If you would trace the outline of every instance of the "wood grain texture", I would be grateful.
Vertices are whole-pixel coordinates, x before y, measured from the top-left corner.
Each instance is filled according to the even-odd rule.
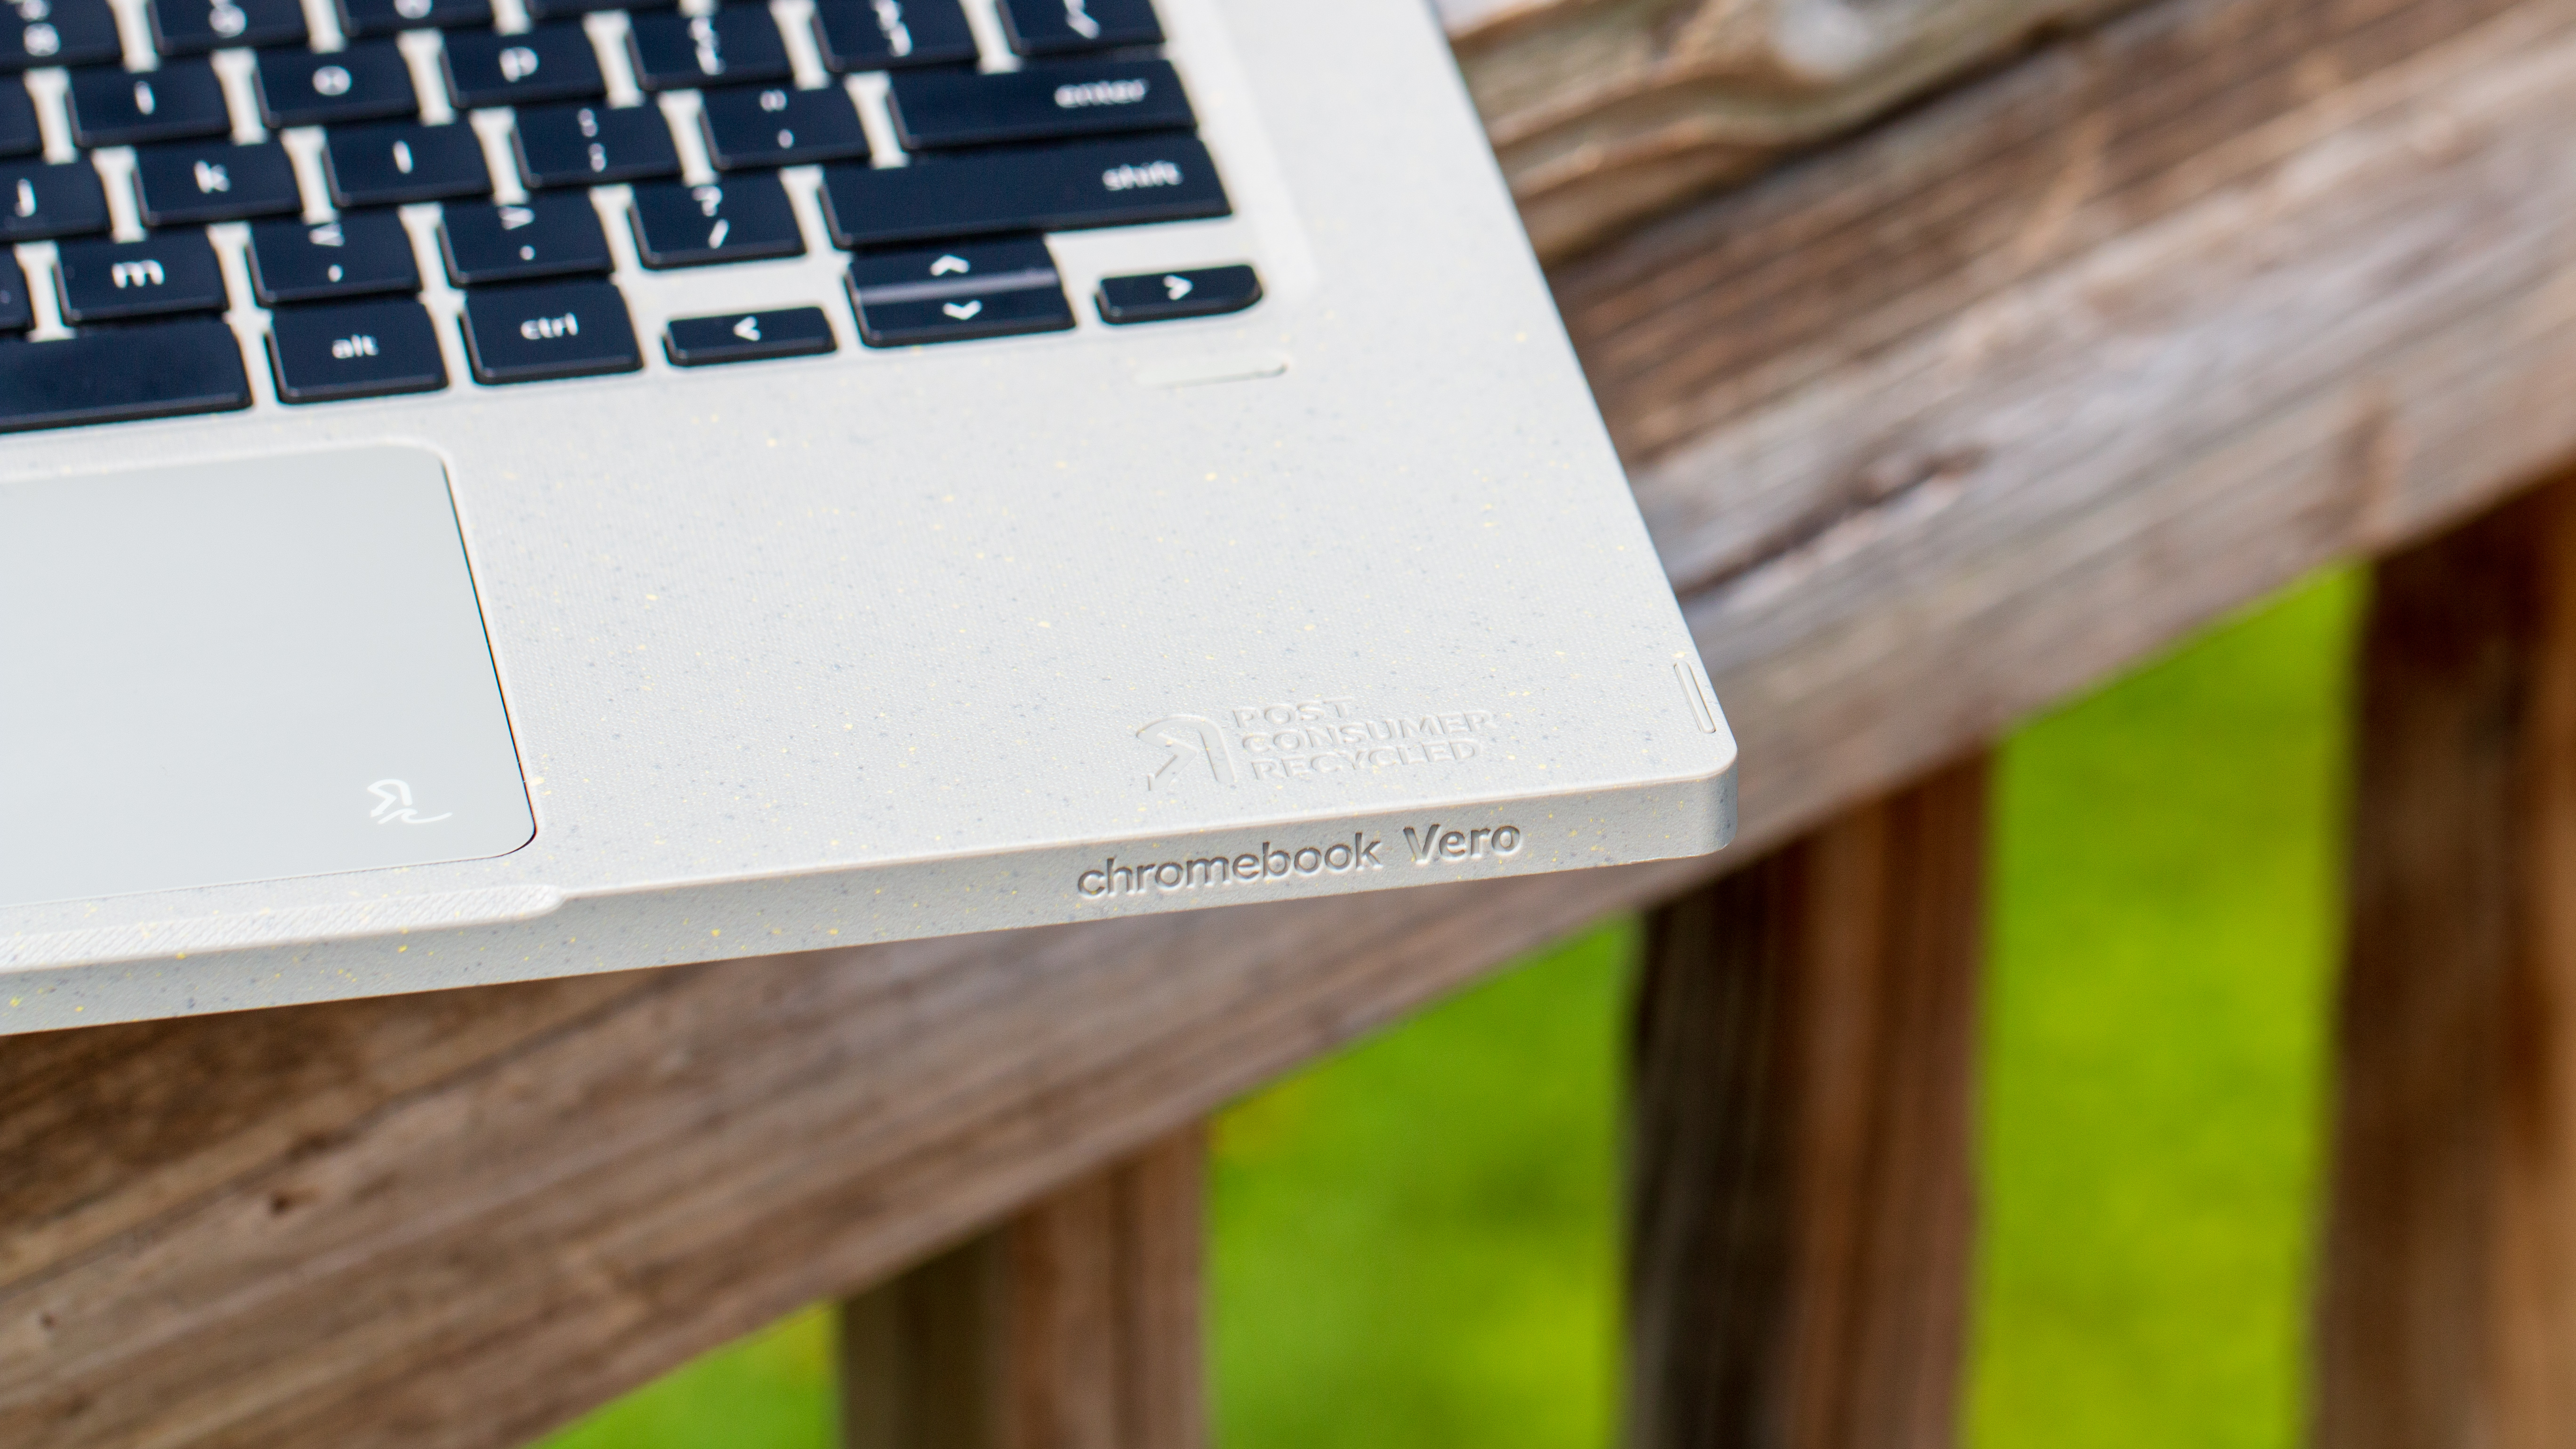
[[[1713,185],[1746,176],[1791,151],[1827,140],[1972,69],[2009,56],[2037,35],[2097,20],[2138,0],[1745,0],[1449,0],[1441,7],[1505,170],[1542,257],[1566,257]]]
[[[1941,1449],[1954,1441],[1973,1218],[1971,1131],[1976,1000],[1982,953],[1987,763],[1979,754],[1897,795],[1847,813],[1807,838],[1653,912],[1637,1028],[1631,1146],[1628,1442],[1636,1449]]]
[[[1194,1125],[1133,1158],[1059,1189],[1007,1222],[848,1302],[843,1309],[841,1384],[847,1449],[1199,1449],[1205,1442],[1201,1312],[1206,1136]]]
[[[2576,876],[2576,484],[2567,483],[2382,563],[2364,646],[2347,966],[2341,1003],[2335,1172],[2320,1302],[2318,1443],[2328,1449],[2535,1449],[2567,1443],[2576,1420],[2576,905],[2568,891]]]
[[[2164,0],[1725,199],[1698,206],[1558,273],[1559,294],[1744,747],[1744,859],[1940,765],[2017,719],[2328,558],[2398,547],[2576,457],[2576,202],[2576,0]],[[0,1042],[0,1444],[504,1449],[802,1303],[843,1296],[1200,1117],[1233,1095],[1593,917],[1684,891],[1717,867],[1681,863],[464,993]]]

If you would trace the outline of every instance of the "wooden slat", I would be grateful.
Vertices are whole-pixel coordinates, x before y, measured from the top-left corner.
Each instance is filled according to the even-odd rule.
[[[1134,1158],[1061,1189],[995,1228],[844,1305],[841,1382],[847,1449],[1198,1449],[1205,1443],[1201,1310],[1206,1134],[1194,1125]]]
[[[2365,637],[2346,972],[2341,1003],[2337,1153],[2321,1298],[2318,1443],[2328,1449],[2560,1445],[2576,1423],[2576,911],[2568,904],[2576,883],[2576,481],[2567,483],[2383,563]]]
[[[1637,1449],[1714,1449],[1764,1443],[1791,1449],[1940,1449],[1954,1440],[1973,1216],[1971,1141],[1976,988],[1981,966],[1987,772],[1980,754],[1890,798],[1856,809],[1762,861],[1657,909],[1651,925],[1637,1036],[1632,1140],[1629,1443]]]
[[[1559,291],[1744,745],[1745,857],[1985,741],[2012,720],[2327,558],[2399,545],[2575,456],[2576,174],[2560,162],[2576,123],[2576,0],[2170,0],[1560,272]],[[1714,867],[1682,864],[594,979],[0,1043],[0,1183],[39,1182],[0,1231],[0,1442],[16,1445],[509,1446],[803,1302],[844,1295],[1201,1116],[1233,1094],[1594,916],[1685,890]],[[295,1088],[227,1085],[225,1063],[259,1063]],[[163,1132],[157,1115],[203,1094],[213,1111]]]
[[[1542,257],[1564,257],[1627,230],[1633,223],[1718,183],[1747,176],[1791,151],[1829,139],[1979,65],[1992,64],[2040,34],[2074,28],[2136,3],[2132,0],[1929,0],[1889,6],[1834,0],[1443,0],[1441,6],[1501,159]]]

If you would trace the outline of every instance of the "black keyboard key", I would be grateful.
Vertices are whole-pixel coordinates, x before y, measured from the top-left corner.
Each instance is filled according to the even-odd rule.
[[[1019,231],[1056,231],[1230,215],[1227,197],[1205,147],[1192,138],[1172,136],[969,154],[898,168],[834,167],[826,171],[824,197],[834,243],[845,248]]]
[[[1012,73],[927,72],[895,75],[890,88],[890,106],[902,144],[908,151],[1068,139],[1141,131],[1194,128],[1195,116],[1173,68],[1166,61],[1150,60],[1032,68]]]
[[[72,67],[116,63],[124,52],[113,12],[104,0],[18,0],[0,8],[0,73],[52,66]]]
[[[301,45],[308,37],[301,0],[150,0],[149,9],[156,50],[163,56],[194,54],[223,48]]]
[[[303,206],[291,159],[279,143],[272,141],[239,145],[221,142],[181,143],[141,149],[136,154],[136,174],[143,220],[151,227],[186,225],[299,213]]]
[[[395,41],[369,41],[329,55],[298,51],[265,51],[257,57],[257,90],[265,125],[275,128],[397,118],[416,114],[419,106],[409,66]]]
[[[1059,286],[939,300],[868,302],[859,295],[854,283],[853,298],[863,340],[867,346],[883,348],[1062,330],[1074,327],[1073,314]]]
[[[733,8],[706,17],[669,14],[636,16],[631,22],[627,49],[639,83],[647,91],[729,83],[747,83],[786,79],[793,73],[783,39],[765,8]]]
[[[24,162],[0,165],[0,243],[104,233],[111,224],[99,175],[86,160],[59,164]]]
[[[250,228],[249,270],[255,295],[263,307],[393,292],[417,293],[420,281],[410,235],[397,215],[387,211],[361,211],[326,223],[268,222]]]
[[[42,149],[42,136],[33,102],[23,83],[15,80],[0,80],[0,157],[34,155]]]
[[[450,34],[445,40],[443,66],[456,107],[464,109],[595,98],[605,93],[596,53],[580,23],[574,22],[540,26],[520,34],[469,32]]]
[[[973,66],[980,60],[976,42],[957,0],[819,0],[815,7],[815,33],[824,64],[836,72],[887,70],[924,66]]]
[[[832,352],[836,348],[829,322],[820,308],[807,307],[671,320],[666,327],[665,353],[676,366],[696,366]]]
[[[238,409],[249,406],[250,392],[239,346],[231,329],[219,320],[198,320],[158,326],[112,329],[61,340],[0,348],[0,432]]]
[[[1068,329],[1075,323],[1052,256],[1042,238],[1026,237],[932,247],[855,254],[847,279],[863,342],[874,348]]]
[[[272,313],[268,349],[280,399],[292,405],[442,389],[447,381],[435,328],[426,309],[411,299],[389,299],[341,305],[290,308]]]
[[[524,203],[493,205],[452,205],[442,208],[441,247],[447,273],[454,284],[461,287],[521,282],[560,276],[606,274],[613,261],[599,218],[585,193],[534,196]]]
[[[33,325],[32,305],[26,280],[13,256],[7,250],[0,250],[0,333],[22,333]]]
[[[479,139],[468,125],[458,122],[439,125],[383,124],[332,130],[326,134],[324,158],[334,205],[338,209],[482,196],[490,191],[490,179]]]
[[[603,105],[563,105],[518,110],[513,142],[522,177],[530,188],[566,187],[676,177],[681,166],[674,141],[659,108],[650,105],[614,108]]]
[[[475,380],[488,385],[631,371],[640,368],[642,359],[622,296],[610,282],[582,282],[479,290],[466,294],[463,322]]]
[[[717,183],[701,185],[659,184],[633,188],[631,220],[639,257],[647,267],[661,269],[798,256],[806,249],[784,186],[772,175],[732,175]]]
[[[1246,309],[1261,299],[1262,289],[1255,270],[1248,264],[1104,278],[1094,298],[1103,321],[1115,325],[1224,314]]]
[[[998,0],[997,6],[1011,50],[1024,57],[1039,57],[1125,47],[1160,45],[1164,38],[1150,0]]]
[[[494,18],[490,0],[336,0],[343,31],[351,37],[392,35],[404,30],[435,28],[440,29],[489,26]]]
[[[816,90],[765,87],[705,92],[702,96],[702,122],[710,158],[719,171],[774,167],[832,160],[864,160],[870,147],[850,96],[838,87]]]
[[[73,241],[58,243],[57,283],[63,318],[74,325],[124,321],[189,312],[221,311],[228,301],[216,254],[203,232],[187,231],[162,234],[137,242]]]
[[[577,19],[580,15],[607,10],[674,9],[678,0],[527,0],[526,9],[533,20]]]
[[[178,61],[151,72],[137,73],[116,69],[90,69],[72,72],[68,91],[69,113],[75,144],[87,148],[226,135],[232,128],[220,79],[207,61]]]

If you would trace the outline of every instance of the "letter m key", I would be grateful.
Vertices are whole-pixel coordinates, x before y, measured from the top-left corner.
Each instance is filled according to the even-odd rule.
[[[116,262],[111,265],[110,273],[113,284],[119,289],[161,285],[165,280],[164,270],[159,260],[145,259],[138,261]]]

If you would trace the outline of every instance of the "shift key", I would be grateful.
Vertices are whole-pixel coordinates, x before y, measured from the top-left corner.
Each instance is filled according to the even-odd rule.
[[[826,211],[835,245],[846,248],[1024,232],[1058,231],[1230,215],[1230,204],[1205,146],[1188,136],[1149,136],[1136,139],[966,154],[891,168],[838,166],[825,169]]]

